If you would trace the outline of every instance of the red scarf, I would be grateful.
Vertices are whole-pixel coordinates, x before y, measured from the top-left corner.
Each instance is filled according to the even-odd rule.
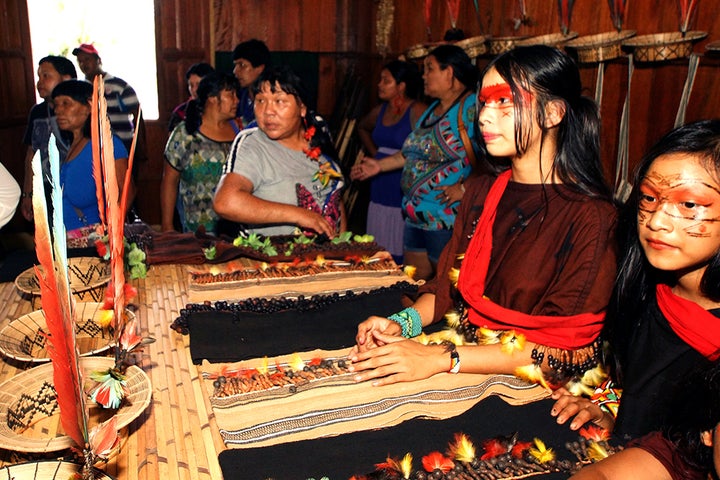
[[[468,317],[472,324],[498,330],[514,330],[525,335],[529,341],[556,348],[567,349],[575,349],[589,345],[599,336],[605,313],[586,313],[569,316],[551,316],[531,315],[502,307],[484,296],[486,279],[492,250],[492,230],[500,200],[511,177],[511,171],[508,170],[500,174],[489,190],[482,213],[464,258],[458,281],[458,289],[469,306]]]
[[[664,284],[658,284],[656,288],[656,295],[659,308],[668,321],[673,331],[684,341],[694,349],[713,362],[720,357],[720,319],[709,312],[696,303],[674,294],[669,286]]]

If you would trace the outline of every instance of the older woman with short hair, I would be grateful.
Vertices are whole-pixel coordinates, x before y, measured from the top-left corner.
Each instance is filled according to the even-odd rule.
[[[76,80],[69,80],[60,83],[51,91],[57,123],[60,130],[71,132],[72,140],[65,159],[60,166],[60,183],[62,191],[64,222],[68,238],[68,247],[77,248],[91,246],[90,236],[100,221],[95,181],[93,175],[92,145],[90,130],[90,120],[93,86],[87,82]],[[128,154],[123,142],[113,134],[113,147],[118,184],[122,190],[128,164]]]

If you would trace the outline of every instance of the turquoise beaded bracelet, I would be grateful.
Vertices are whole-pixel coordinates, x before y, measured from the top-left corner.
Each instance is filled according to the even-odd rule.
[[[400,325],[403,337],[410,338],[417,336],[422,332],[422,321],[419,313],[416,309],[409,307],[401,311],[389,316],[388,319],[394,321]]]

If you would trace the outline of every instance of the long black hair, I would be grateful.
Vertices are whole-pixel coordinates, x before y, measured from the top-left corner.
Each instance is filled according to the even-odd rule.
[[[595,101],[583,95],[580,75],[577,65],[568,55],[553,47],[538,45],[515,48],[497,57],[488,64],[482,75],[494,68],[508,84],[512,92],[514,102],[515,142],[517,153],[522,156],[529,146],[531,126],[523,124],[523,119],[527,118],[527,111],[534,112],[535,127],[541,128],[543,140],[549,131],[546,126],[546,106],[553,101],[562,101],[566,112],[557,127],[557,150],[550,174],[554,174],[568,187],[588,196],[610,199],[611,193],[604,177],[600,154],[600,121],[598,108]],[[531,92],[535,100],[535,105],[527,105],[523,92]],[[507,165],[487,165],[491,170],[498,171],[507,167]]]
[[[634,187],[628,200],[621,211],[618,227],[618,236],[623,254],[620,263],[615,287],[608,309],[606,326],[608,330],[606,338],[610,338],[617,353],[621,355],[626,349],[631,330],[635,323],[653,297],[657,283],[672,283],[674,279],[669,273],[654,268],[647,260],[639,240],[637,227],[639,202],[641,194],[639,187],[653,162],[662,155],[673,153],[682,153],[699,160],[709,173],[720,179],[720,120],[706,120],[689,124],[675,129],[664,136],[648,151],[636,168],[633,180]],[[701,280],[700,288],[703,295],[715,301],[720,301],[720,249],[709,262]],[[616,378],[622,380],[621,364],[616,364]]]
[[[453,76],[459,81],[469,90],[475,89],[478,81],[479,74],[478,70],[466,52],[461,48],[455,45],[445,44],[437,47],[430,52],[428,56],[433,56],[443,71],[450,66],[453,72]]]
[[[207,103],[208,99],[214,97],[219,97],[222,91],[237,91],[239,87],[237,80],[233,75],[219,72],[212,72],[205,76],[201,81],[198,87],[197,94],[197,99],[191,100],[186,111],[185,127],[188,133],[192,135],[198,130],[202,122],[202,115]]]
[[[703,368],[694,372],[687,378],[683,382],[672,402],[672,419],[662,429],[663,435],[673,443],[681,457],[689,464],[697,469],[707,472],[714,472],[713,447],[708,447],[703,443],[701,435],[705,432],[713,432],[720,422],[720,363],[716,363],[711,366]]]
[[[253,84],[251,90],[254,98],[262,89],[263,85],[268,84],[271,92],[282,91],[294,97],[302,105],[306,106],[306,113],[302,120],[305,130],[314,127],[315,133],[310,142],[310,148],[319,147],[323,154],[334,160],[339,158],[333,142],[327,122],[313,110],[310,101],[310,94],[303,81],[291,68],[285,65],[275,67],[265,68]]]

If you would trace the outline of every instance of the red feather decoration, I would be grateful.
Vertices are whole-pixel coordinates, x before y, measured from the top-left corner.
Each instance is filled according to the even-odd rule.
[[[460,0],[446,0],[448,7],[450,18],[451,26],[453,29],[456,28],[458,16],[459,16]]]
[[[481,456],[481,460],[487,460],[502,455],[508,452],[507,445],[498,439],[491,439],[483,442],[483,448],[485,449],[485,453]]]
[[[97,192],[98,198],[104,198],[104,207],[110,253],[111,278],[108,286],[109,294],[112,298],[113,302],[116,345],[120,345],[119,341],[123,331],[124,323],[125,296],[124,291],[125,282],[124,267],[124,215],[121,209],[120,191],[116,174],[112,135],[107,115],[107,106],[104,94],[104,82],[101,76],[96,76],[94,82],[98,103],[93,105],[93,110],[98,110],[97,116],[99,125],[99,153],[102,176],[102,191]]]
[[[425,0],[424,9],[424,21],[425,19],[427,38],[428,42],[431,41],[431,34],[432,12],[432,0]]]
[[[62,213],[62,196],[59,181],[59,157],[55,144],[55,138],[51,136],[49,144],[49,152],[51,167],[52,196],[54,216],[53,223],[54,247],[51,240],[51,236],[44,190],[42,170],[38,151],[33,159],[33,203],[35,223],[35,240],[37,257],[42,267],[35,269],[41,290],[41,302],[49,333],[48,338],[51,347],[49,353],[53,367],[53,382],[60,411],[60,420],[65,432],[79,447],[84,448],[87,441],[87,420],[88,416],[85,406],[85,398],[82,388],[82,377],[76,344],[75,331],[74,306],[67,275],[67,265],[65,235]]]
[[[436,470],[440,470],[444,473],[448,472],[454,468],[454,463],[451,459],[446,457],[442,453],[435,451],[427,455],[422,458],[423,469],[424,468],[426,472],[432,473]]]

